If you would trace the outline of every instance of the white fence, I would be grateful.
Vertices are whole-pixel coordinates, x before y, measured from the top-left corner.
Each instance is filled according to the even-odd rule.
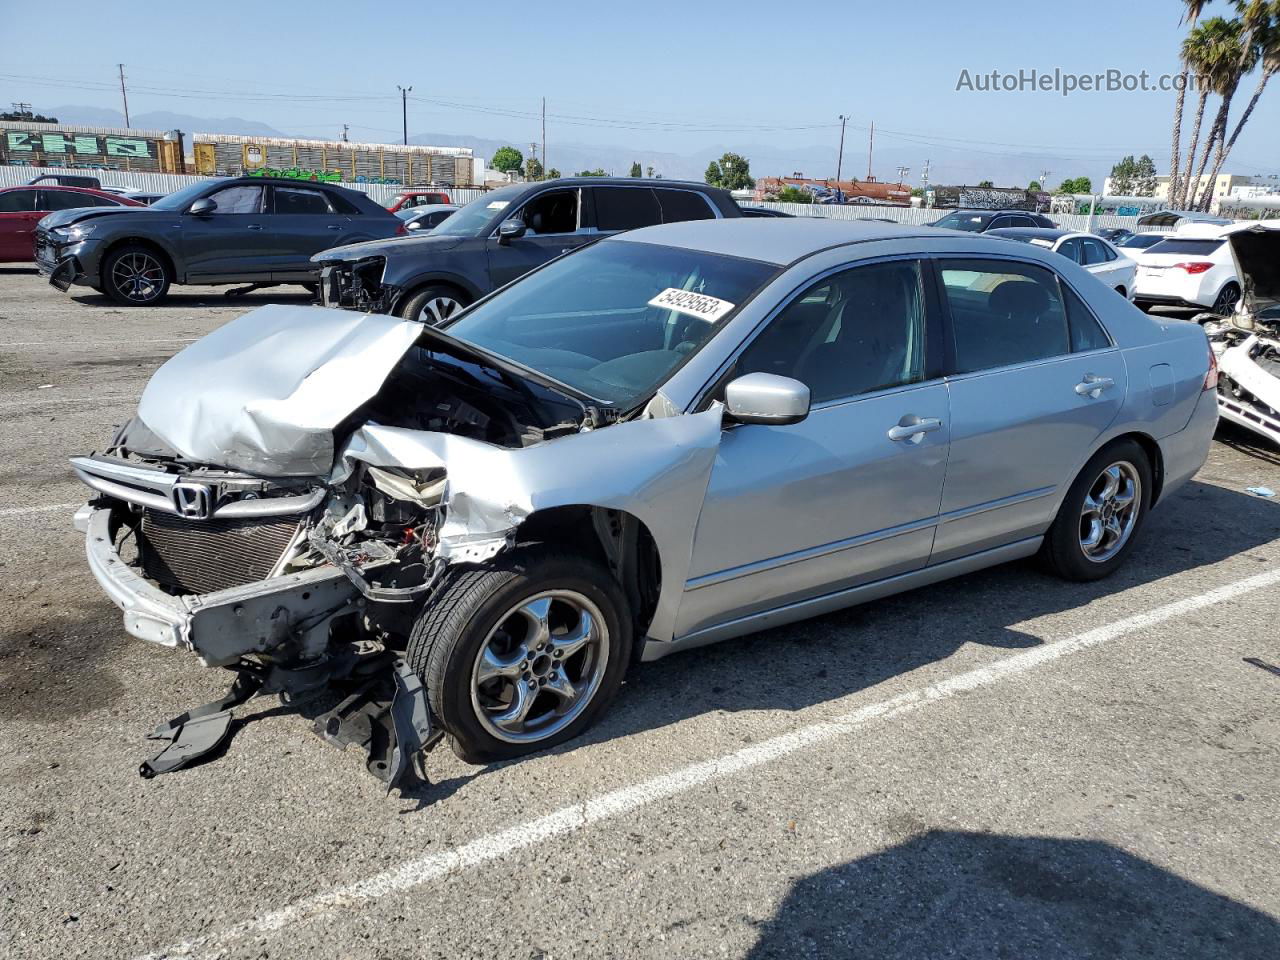
[[[931,223],[950,213],[948,209],[936,208],[888,206],[873,204],[852,204],[842,205],[765,202],[753,202],[748,205],[775,209],[797,217],[805,216],[838,219],[879,219],[914,225]],[[1091,219],[1087,214],[1045,214],[1064,229],[1085,231],[1107,227],[1136,228],[1138,217],[1097,214]]]
[[[0,187],[25,184],[35,177],[45,175],[76,175],[95,176],[104,186],[127,187],[146,192],[169,193],[191,184],[211,179],[203,176],[72,168],[52,168],[4,165],[0,167]],[[398,185],[343,182],[337,185],[364,192],[377,202],[385,204],[405,189],[429,189],[417,187],[409,188]],[[485,191],[475,188],[442,188],[456,204],[464,204],[482,195]]]

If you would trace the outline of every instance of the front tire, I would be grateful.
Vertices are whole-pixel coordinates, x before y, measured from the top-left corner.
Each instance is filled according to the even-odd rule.
[[[165,259],[155,248],[142,244],[127,244],[112,251],[104,260],[100,276],[103,292],[116,303],[128,306],[153,306],[163,301],[167,294],[173,278]]]
[[[404,319],[419,321],[431,326],[437,326],[449,319],[470,303],[470,299],[458,289],[447,285],[439,284],[428,286],[408,298],[397,312]]]
[[[1041,548],[1041,558],[1049,570],[1064,579],[1081,582],[1093,581],[1109,576],[1121,566],[1134,545],[1149,508],[1153,487],[1153,477],[1150,462],[1143,448],[1134,440],[1120,440],[1106,446],[1090,459],[1069,489]]]
[[[485,567],[451,571],[417,620],[407,644],[407,661],[426,683],[429,702],[455,753],[467,763],[484,763],[516,757],[556,745],[579,735],[604,711],[617,692],[630,659],[632,640],[631,618],[625,597],[612,576],[597,563],[564,551],[535,547],[500,556]]]

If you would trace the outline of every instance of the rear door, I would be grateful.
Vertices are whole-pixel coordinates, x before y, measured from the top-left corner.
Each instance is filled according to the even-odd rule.
[[[485,242],[492,288],[497,288],[519,277],[545,262],[579,247],[593,238],[583,219],[582,190],[578,188],[561,188],[544,191],[530,198],[505,219],[521,219],[526,225],[526,235],[504,242],[498,239],[496,230]]]
[[[1038,265],[994,258],[939,258],[936,263],[951,336],[948,384],[951,409],[951,449],[932,564],[1042,534],[1052,519],[1057,492],[1070,483],[1096,442],[1118,414],[1126,392],[1126,373],[1121,354],[1080,298],[1054,272]]]
[[[313,279],[315,269],[309,258],[315,254],[346,241],[353,228],[352,220],[336,208],[333,200],[325,191],[310,187],[273,185],[270,189],[269,201],[271,205],[267,225],[272,236],[273,246],[271,280],[293,281]]]
[[[183,214],[181,220],[181,244],[186,267],[186,282],[205,282],[266,281],[270,279],[271,261],[275,248],[274,235],[268,232],[265,210],[265,186],[260,184],[233,184],[208,195],[217,204],[214,213],[201,216]]]
[[[35,187],[0,192],[0,261],[30,261],[34,258],[33,245],[35,224],[46,214],[38,206],[38,191]]]

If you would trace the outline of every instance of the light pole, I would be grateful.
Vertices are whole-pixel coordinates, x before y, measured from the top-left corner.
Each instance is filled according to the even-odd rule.
[[[842,165],[843,147],[845,132],[845,126],[848,118],[843,115],[838,115],[841,122],[841,130],[836,179],[837,189],[839,187]]]
[[[402,99],[402,121],[403,143],[407,146],[407,94],[413,90],[412,86],[404,87],[397,85],[397,89],[400,91]]]

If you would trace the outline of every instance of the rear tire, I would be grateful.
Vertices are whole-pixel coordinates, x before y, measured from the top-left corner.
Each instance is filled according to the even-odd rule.
[[[471,302],[469,297],[457,288],[443,284],[433,284],[422,289],[405,300],[397,312],[404,319],[421,321],[431,326],[436,326],[451,318]]]
[[[458,758],[476,764],[516,757],[556,745],[580,734],[595,721],[616,695],[631,657],[632,623],[626,600],[614,578],[598,564],[563,550],[536,546],[500,556],[484,567],[451,570],[415,623],[405,652],[409,663],[426,684],[430,705]],[[537,623],[549,626],[550,633],[538,630]]]
[[[1080,582],[1098,580],[1110,575],[1121,566],[1136,542],[1147,513],[1154,488],[1151,465],[1144,449],[1134,440],[1120,440],[1107,445],[1090,459],[1070,487],[1041,548],[1040,557],[1047,569],[1063,579]],[[1116,482],[1114,491],[1108,477]]]
[[[155,306],[165,299],[173,278],[165,259],[155,248],[139,243],[130,243],[112,250],[104,260],[101,268],[100,279],[103,292],[116,303],[127,306]]]
[[[1234,281],[1226,283],[1217,296],[1211,308],[1212,312],[1220,316],[1226,316],[1233,312],[1240,297],[1240,288]]]

